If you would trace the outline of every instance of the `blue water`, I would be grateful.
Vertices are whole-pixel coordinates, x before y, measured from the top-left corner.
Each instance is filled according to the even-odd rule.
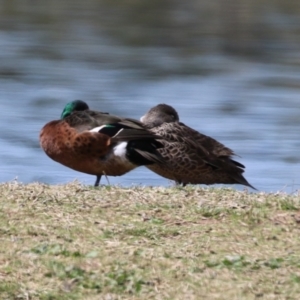
[[[182,122],[205,134],[213,137],[235,151],[240,156],[236,159],[246,165],[245,178],[260,191],[273,192],[280,191],[292,193],[300,189],[300,134],[300,65],[286,62],[292,53],[287,53],[285,62],[267,61],[217,53],[199,53],[190,57],[180,56],[169,47],[137,47],[114,42],[84,23],[72,24],[60,33],[54,31],[58,28],[28,25],[27,20],[21,20],[18,27],[0,29],[0,109],[1,113],[0,156],[0,183],[16,179],[21,182],[28,183],[36,181],[51,184],[61,184],[77,179],[84,184],[93,185],[95,178],[69,169],[53,161],[47,157],[39,146],[38,135],[44,124],[54,119],[58,119],[65,104],[75,99],[85,100],[92,109],[105,111],[126,117],[139,118],[150,108],[159,103],[168,103],[178,110]],[[141,167],[121,177],[109,177],[110,184],[119,184],[123,186],[140,185],[169,186],[173,183]],[[102,183],[106,183],[106,179],[102,178]]]

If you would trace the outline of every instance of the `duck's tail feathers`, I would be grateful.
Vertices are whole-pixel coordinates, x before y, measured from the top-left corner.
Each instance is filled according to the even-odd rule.
[[[250,184],[244,177],[243,175],[245,166],[242,164],[230,158],[226,157],[222,158],[224,159],[216,159],[210,158],[205,160],[205,163],[209,164],[213,169],[218,170],[224,170],[236,183],[244,185],[249,187],[255,190],[258,190]]]
[[[240,175],[234,176],[233,177],[237,182],[238,183],[249,187],[255,190],[258,190],[253,186],[244,178],[242,174],[238,174]]]

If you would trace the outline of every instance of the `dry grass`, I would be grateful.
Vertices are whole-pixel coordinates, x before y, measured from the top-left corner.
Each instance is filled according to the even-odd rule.
[[[300,196],[281,194],[254,194],[226,189],[211,189],[195,187],[177,188],[124,188],[107,186],[97,189],[74,183],[62,186],[51,186],[40,184],[24,185],[12,182],[0,185],[0,299],[195,299],[300,299]]]

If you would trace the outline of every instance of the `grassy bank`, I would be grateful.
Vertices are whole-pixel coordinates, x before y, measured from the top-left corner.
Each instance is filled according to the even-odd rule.
[[[51,186],[40,184],[23,185],[15,183],[0,184],[0,299],[233,299],[300,299],[300,196],[281,194],[254,194],[226,189],[213,189],[196,187],[176,188],[125,188],[105,186],[98,189],[73,183],[61,186]]]

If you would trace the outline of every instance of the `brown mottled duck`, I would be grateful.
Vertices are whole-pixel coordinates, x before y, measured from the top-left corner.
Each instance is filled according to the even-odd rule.
[[[216,140],[197,131],[187,126],[183,123],[179,121],[179,116],[176,110],[172,107],[166,104],[159,104],[151,109],[140,119],[151,132],[164,138],[160,142],[165,146],[157,150],[164,159],[166,163],[162,164],[160,162],[146,166],[152,171],[166,178],[173,180],[178,184],[186,185],[187,184],[241,184],[256,189],[242,176],[245,166],[238,162],[232,159],[234,152]]]

